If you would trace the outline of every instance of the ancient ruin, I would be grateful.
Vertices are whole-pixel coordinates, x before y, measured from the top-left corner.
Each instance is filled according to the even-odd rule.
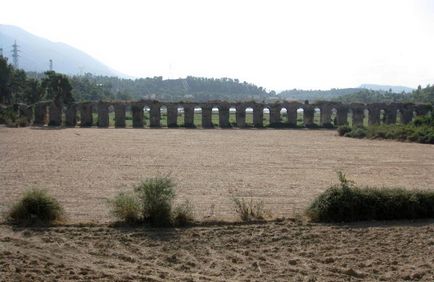
[[[264,109],[269,115],[269,127],[297,127],[297,113],[303,111],[303,126],[307,128],[314,127],[323,127],[328,128],[346,124],[350,113],[352,125],[359,126],[363,124],[366,117],[369,125],[386,124],[396,124],[399,117],[400,123],[407,124],[416,116],[428,114],[432,109],[432,105],[406,103],[344,104],[336,102],[316,102],[311,104],[307,102],[288,101],[271,103],[245,102],[237,102],[211,101],[203,103],[199,102],[163,102],[152,100],[142,100],[138,101],[88,102],[77,103],[67,106],[60,106],[50,101],[38,102],[34,107],[20,104],[17,108],[20,116],[25,117],[30,124],[39,126],[43,125],[73,127],[77,126],[84,127],[96,126],[102,128],[110,127],[110,113],[114,113],[114,128],[125,128],[127,116],[132,120],[132,128],[141,128],[148,127],[157,128],[161,127],[161,120],[162,114],[167,115],[167,127],[177,127],[181,126],[191,128],[196,127],[194,115],[201,113],[201,128],[211,128],[215,126],[212,121],[213,109],[218,109],[218,127],[223,128],[229,128],[233,127],[242,128],[248,127],[246,120],[246,111],[252,113],[253,119],[253,127],[259,128],[264,127]],[[314,113],[319,113],[319,125],[314,122]],[[230,113],[235,113],[235,122],[230,123]],[[178,122],[178,117],[181,113],[183,117],[183,122]],[[145,121],[145,108],[149,115],[148,120]],[[94,124],[94,117],[98,118]],[[286,118],[282,121],[285,114]]]

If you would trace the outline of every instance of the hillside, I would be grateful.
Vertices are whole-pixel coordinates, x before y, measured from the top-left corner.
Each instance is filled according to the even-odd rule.
[[[9,59],[9,62],[13,62],[11,52],[15,40],[19,46],[20,53],[19,62],[19,67],[27,71],[45,72],[49,67],[49,60],[52,59],[54,63],[54,71],[62,73],[72,75],[78,74],[83,71],[89,73],[112,76],[125,76],[100,62],[89,55],[75,48],[63,43],[53,42],[41,37],[36,36],[18,27],[9,25],[0,25],[0,46],[3,50],[3,55]]]

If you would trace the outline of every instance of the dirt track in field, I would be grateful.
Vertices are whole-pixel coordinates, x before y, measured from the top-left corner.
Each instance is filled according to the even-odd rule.
[[[29,187],[43,187],[59,199],[64,206],[70,222],[106,222],[111,220],[108,211],[106,201],[120,191],[127,191],[142,178],[170,174],[176,182],[179,199],[189,198],[195,206],[197,219],[233,219],[235,215],[232,206],[231,195],[262,200],[275,216],[289,217],[301,211],[318,194],[336,181],[335,170],[344,170],[350,178],[362,185],[395,186],[434,189],[434,146],[390,141],[360,140],[338,137],[334,131],[318,130],[261,130],[143,129],[68,129],[8,128],[0,127],[0,212],[4,212]]]

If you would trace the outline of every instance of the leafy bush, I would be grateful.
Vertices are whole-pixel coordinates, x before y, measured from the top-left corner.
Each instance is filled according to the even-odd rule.
[[[174,182],[168,177],[155,177],[146,179],[136,186],[132,194],[119,193],[114,199],[109,201],[111,208],[111,213],[119,220],[131,224],[147,224],[158,227],[164,227],[176,225],[183,226],[190,224],[193,220],[193,208],[190,202],[187,201],[173,208],[173,202],[175,197]]]
[[[245,222],[250,221],[260,220],[264,220],[266,216],[267,212],[264,207],[264,205],[263,201],[254,201],[251,197],[250,201],[246,201],[244,198],[239,198],[233,197],[232,199],[234,204],[236,213],[237,213],[241,220]]]
[[[362,127],[355,127],[357,128],[353,128],[351,131],[344,134],[345,137],[360,138],[365,138],[367,135],[367,129]]]
[[[64,213],[63,209],[57,200],[51,196],[44,190],[33,189],[26,192],[20,200],[13,206],[8,215],[8,220],[12,223],[22,225],[46,225],[61,221],[63,218]]]
[[[174,184],[169,177],[156,177],[152,178],[149,178],[143,181],[137,186],[134,188],[142,204],[142,212],[143,220],[153,226],[170,226],[172,223],[171,212],[172,214],[172,205],[174,197],[175,197]]]
[[[325,222],[346,222],[368,220],[416,219],[421,218],[434,218],[434,191],[411,191],[400,188],[384,188],[368,187],[362,188],[358,187],[351,181],[347,180],[344,174],[339,172],[338,174],[340,183],[329,188],[315,199],[305,213],[314,221]]]
[[[350,126],[346,125],[341,125],[343,126],[339,126],[337,129],[337,133],[338,131],[339,136],[344,136],[344,135],[352,130]]]
[[[109,203],[112,207],[111,212],[114,216],[124,222],[130,224],[134,224],[142,221],[142,207],[140,202],[137,197],[133,194],[119,193],[114,199],[109,201]]]

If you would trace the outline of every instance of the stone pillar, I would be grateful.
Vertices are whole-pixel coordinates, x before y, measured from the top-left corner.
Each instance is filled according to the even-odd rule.
[[[205,128],[213,128],[212,119],[212,106],[208,105],[203,105],[201,109],[202,113],[202,127]]]
[[[313,127],[314,125],[314,111],[315,107],[312,105],[308,104],[304,104],[303,107],[303,114],[304,126],[307,127]]]
[[[109,127],[109,104],[105,102],[100,101],[97,105],[98,117],[97,127],[105,128]]]
[[[323,104],[318,106],[319,109],[320,107],[320,126],[322,127],[329,128],[333,127],[332,120],[331,122],[332,110],[332,106],[328,104]]]
[[[118,128],[125,128],[126,126],[126,105],[123,103],[116,103],[115,105],[114,103],[115,119],[115,127]]]
[[[161,106],[159,103],[155,102],[150,105],[150,127],[161,127],[160,121],[161,119]]]
[[[363,104],[359,104],[353,103],[352,105],[351,103],[352,117],[352,127],[363,126],[364,117],[364,113],[365,107]]]
[[[219,105],[219,124],[220,128],[229,128],[231,127],[229,119],[229,107],[225,105],[221,105],[220,107]]]
[[[369,106],[368,109],[368,125],[379,125],[381,121],[380,122],[381,116],[381,108],[380,108],[373,106]]]
[[[193,128],[195,127],[194,122],[194,105],[184,105],[184,126],[187,128]]]
[[[414,105],[409,103],[407,104],[402,104],[400,108],[399,109],[401,115],[400,116],[400,121],[402,124],[406,124],[410,123],[413,119],[414,113]]]
[[[92,110],[93,106],[91,102],[80,103],[80,127],[91,127],[93,124],[93,112]]]
[[[48,125],[51,126],[61,126],[62,124],[62,104],[57,102],[51,102],[49,106],[49,121]]]
[[[254,105],[253,106],[253,123],[254,127],[261,128],[263,127],[263,109],[264,109],[262,104],[256,104]]]
[[[236,123],[238,128],[242,128],[246,127],[246,107],[242,105],[237,105],[236,108]]]
[[[286,106],[287,112],[288,126],[291,127],[297,127],[297,117],[298,119],[297,113],[298,105],[292,104],[288,104],[290,105]]]
[[[397,107],[394,105],[389,105],[385,107],[384,111],[385,119],[385,123],[388,124],[396,124],[397,120]]]
[[[270,105],[269,109],[270,111],[270,127],[277,127],[281,126],[281,114],[280,112],[282,108],[281,104],[272,104],[274,105]]]
[[[77,117],[76,119],[77,113],[77,108],[76,104],[70,104],[67,108],[65,112],[65,126],[68,127],[75,127],[77,122]]]
[[[27,124],[28,125],[30,125],[32,123],[33,117],[33,108],[34,107],[23,104],[21,104],[20,103],[19,108],[20,117],[25,117]]]
[[[336,108],[336,125],[339,126],[348,124],[348,113],[349,109],[347,106],[343,105],[338,105]]]
[[[167,107],[167,126],[170,127],[178,127],[177,123],[178,113],[178,106],[175,104],[168,104]]]
[[[144,126],[144,105],[141,103],[132,103],[131,105],[133,124],[133,128],[143,128]]]
[[[47,116],[47,102],[39,102],[35,104],[35,115],[33,124],[35,125],[39,125],[41,126],[46,124]]]

